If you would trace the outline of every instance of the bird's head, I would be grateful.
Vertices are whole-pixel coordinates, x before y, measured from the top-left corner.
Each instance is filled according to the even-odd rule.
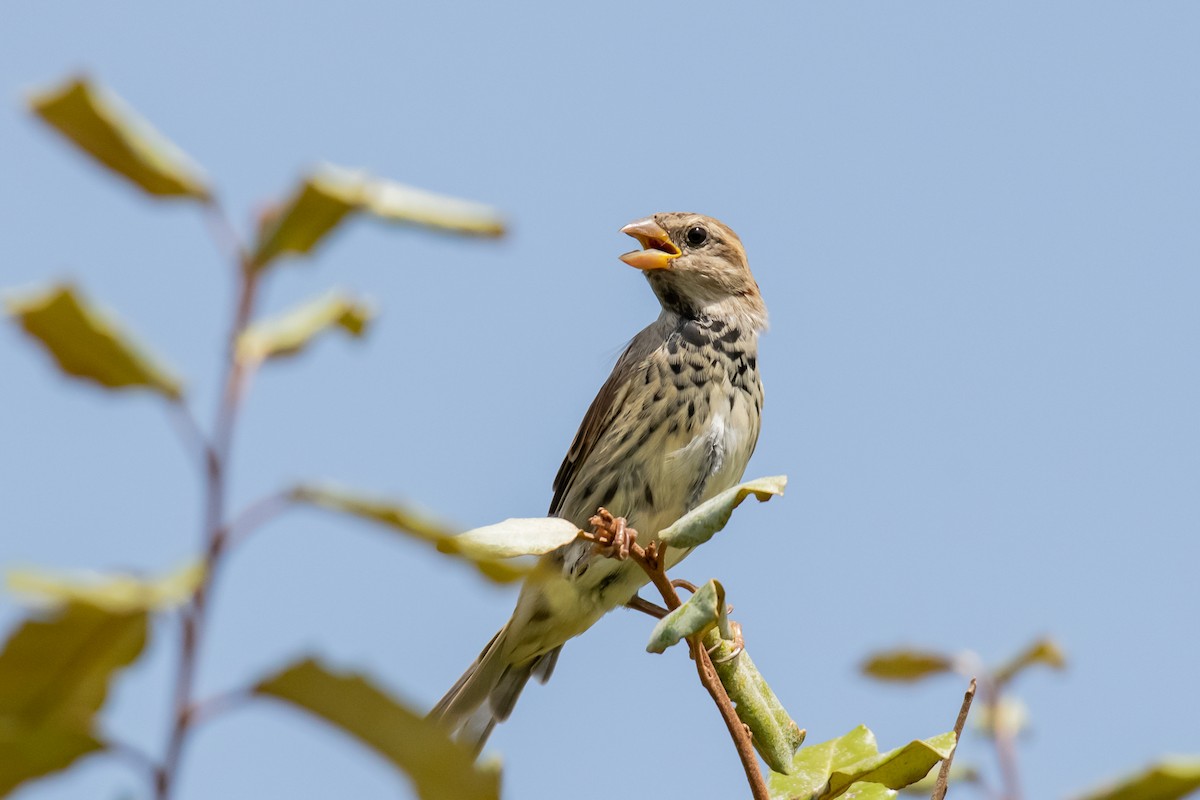
[[[631,223],[622,228],[622,232],[638,240],[644,249],[622,255],[620,260],[643,271],[664,308],[688,316],[707,315],[716,318],[736,318],[754,331],[766,328],[767,312],[757,285],[750,271],[744,249],[738,236],[724,224],[712,218],[692,213],[670,212],[657,214]]]

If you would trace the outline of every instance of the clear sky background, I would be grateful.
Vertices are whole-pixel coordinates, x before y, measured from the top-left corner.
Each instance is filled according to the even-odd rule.
[[[681,577],[723,580],[757,663],[814,742],[867,722],[885,747],[950,729],[964,685],[951,677],[908,689],[870,684],[855,671],[866,651],[907,642],[1003,660],[1038,634],[1057,636],[1071,658],[1068,672],[1030,671],[1017,685],[1034,718],[1020,761],[1029,797],[1062,797],[1167,752],[1199,752],[1200,565],[1200,6],[1188,2],[671,4],[259,3],[7,3],[0,28],[0,285],[17,288],[71,275],[186,374],[202,417],[210,419],[231,290],[229,273],[193,207],[154,203],[91,165],[23,111],[22,93],[84,69],[115,89],[204,166],[240,224],[321,159],[497,205],[513,223],[504,241],[462,241],[365,222],[350,224],[312,260],[284,263],[269,279],[262,310],[281,310],[334,284],[370,294],[382,315],[364,343],[329,337],[300,360],[268,366],[255,382],[235,447],[235,505],[300,479],[322,478],[418,501],[464,526],[545,513],[552,477],[582,415],[624,342],[658,313],[643,277],[615,259],[633,246],[618,227],[653,211],[691,210],[718,216],[741,234],[773,319],[759,359],[767,390],[763,433],[747,476],[789,474],[787,498],[741,509],[728,530],[676,570]],[[367,673],[417,705],[435,702],[509,615],[515,592],[481,585],[471,571],[388,534],[329,515],[295,511],[256,534],[222,574],[200,672],[202,695],[236,687],[308,651]],[[192,557],[198,542],[199,480],[154,397],[107,394],[65,379],[8,324],[0,334],[0,563],[167,571]],[[490,745],[505,758],[507,797],[744,796],[744,779],[720,721],[682,651],[646,655],[649,619],[622,611],[569,645],[550,685],[532,687]],[[409,792],[402,777],[339,733],[266,701],[204,726],[187,752],[179,798],[389,798]],[[146,659],[117,682],[105,726],[157,753],[164,737],[176,628],[160,625]],[[146,797],[140,779],[123,764],[96,758],[17,793],[21,799]],[[7,632],[24,612],[4,595],[0,625]],[[637,693],[612,691],[622,678],[657,698],[651,714]]]

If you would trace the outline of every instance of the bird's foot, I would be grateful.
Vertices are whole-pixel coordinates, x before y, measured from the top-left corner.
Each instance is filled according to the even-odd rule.
[[[629,557],[630,550],[636,543],[637,531],[628,526],[624,517],[616,517],[605,508],[599,508],[597,514],[588,521],[593,527],[594,549],[597,554],[623,561]]]

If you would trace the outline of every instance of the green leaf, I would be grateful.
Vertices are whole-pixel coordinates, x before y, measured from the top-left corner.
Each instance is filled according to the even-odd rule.
[[[9,299],[6,303],[8,311],[28,334],[40,342],[66,373],[114,389],[132,387],[149,388],[175,400],[182,396],[181,382],[129,337],[110,316],[90,306],[71,285],[61,284],[21,299]]]
[[[438,548],[440,552],[464,555],[476,561],[489,561],[545,554],[574,540],[581,532],[575,524],[558,517],[539,517],[535,518],[512,518],[496,524],[480,527],[439,541]]]
[[[676,644],[684,638],[700,634],[725,621],[726,611],[724,587],[717,580],[710,580],[699,588],[685,603],[670,612],[655,625],[646,649],[652,653],[663,653],[668,648]],[[727,621],[723,627],[727,630]]]
[[[998,686],[1002,686],[1012,680],[1015,676],[1028,667],[1038,664],[1043,664],[1057,670],[1065,669],[1066,663],[1065,654],[1056,642],[1048,638],[1043,638],[1034,642],[1007,663],[996,670],[994,680]]]
[[[790,775],[773,773],[768,777],[771,797],[801,800],[829,800],[846,795],[850,788],[860,783],[881,784],[890,789],[898,789],[921,780],[938,763],[953,751],[955,742],[954,733],[948,733],[922,741],[917,741],[883,754],[878,753],[874,735],[864,726],[860,726],[840,738],[803,748],[796,753]]]
[[[530,567],[482,554],[479,548],[450,541],[455,539],[454,531],[449,525],[414,507],[391,501],[361,496],[330,486],[303,486],[293,490],[291,497],[294,501],[308,504],[343,513],[378,524],[435,545],[440,550],[468,562],[488,578],[499,583],[511,582],[522,578],[531,571]],[[477,529],[474,533],[488,529]]]
[[[793,768],[794,757],[805,738],[805,732],[795,723],[758,670],[745,649],[738,650],[738,644],[722,637],[716,628],[707,632],[702,643],[710,653],[717,675],[734,705],[739,719],[749,728],[755,748],[771,770],[788,775]]]
[[[363,335],[372,315],[370,308],[364,303],[352,299],[340,293],[330,292],[274,318],[255,322],[242,333],[238,341],[238,352],[241,359],[257,361],[290,356],[300,353],[317,335],[332,329],[340,328],[357,338]]]
[[[981,774],[977,767],[967,764],[962,764],[956,759],[949,770],[948,785],[963,784],[976,784],[980,782]],[[933,769],[922,779],[900,790],[905,794],[924,795],[928,796],[936,787],[939,769]]]
[[[92,84],[86,78],[78,77],[54,88],[30,97],[31,109],[46,122],[101,164],[153,196],[190,197],[204,201],[209,199],[210,191],[200,170],[181,150],[152,128],[148,123],[113,94]]]
[[[499,797],[499,770],[476,765],[473,753],[467,748],[451,740],[442,726],[405,707],[358,674],[337,674],[310,658],[295,664],[256,685],[254,692],[286,701],[313,714],[354,737],[408,775],[422,800],[489,800]]]
[[[104,747],[93,734],[93,718],[105,700],[110,680],[119,670],[133,662],[142,651],[147,637],[147,614],[143,611],[113,613],[87,604],[71,603],[49,617],[26,620],[9,639],[0,653],[0,796],[26,781],[66,767],[81,756]]]
[[[782,495],[787,481],[786,475],[758,479],[743,483],[721,493],[706,501],[677,520],[659,533],[659,540],[674,547],[687,548],[695,547],[705,542],[722,529],[728,521],[734,509],[752,494],[760,501],[765,501],[776,495]]]
[[[495,210],[480,204],[428,192],[370,176],[365,173],[327,165],[307,178],[283,206],[265,219],[250,262],[253,269],[260,269],[282,254],[307,254],[350,214],[364,212],[389,222],[415,225],[458,234],[489,236],[503,235],[505,228],[503,220]]]
[[[1130,776],[1120,779],[1079,796],[1076,800],[1176,800],[1187,796],[1200,789],[1200,756],[1176,756],[1163,759]]]
[[[87,573],[76,575],[57,575],[33,569],[16,569],[7,571],[6,582],[9,590],[34,600],[56,604],[75,602],[84,603],[117,614],[139,611],[162,611],[181,606],[190,600],[204,576],[204,565],[200,562],[195,562],[158,578],[149,579],[134,575]]]
[[[935,674],[954,671],[955,665],[954,658],[940,653],[909,648],[899,648],[871,654],[862,665],[861,669],[864,674],[877,680],[888,681],[913,682]]]

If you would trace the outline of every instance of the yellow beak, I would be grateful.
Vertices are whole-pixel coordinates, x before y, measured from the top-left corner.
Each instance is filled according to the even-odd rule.
[[[646,218],[630,223],[622,228],[621,232],[637,239],[644,249],[624,254],[619,258],[629,265],[645,271],[668,268],[672,260],[680,256],[681,252],[670,239],[666,231],[651,218]]]

